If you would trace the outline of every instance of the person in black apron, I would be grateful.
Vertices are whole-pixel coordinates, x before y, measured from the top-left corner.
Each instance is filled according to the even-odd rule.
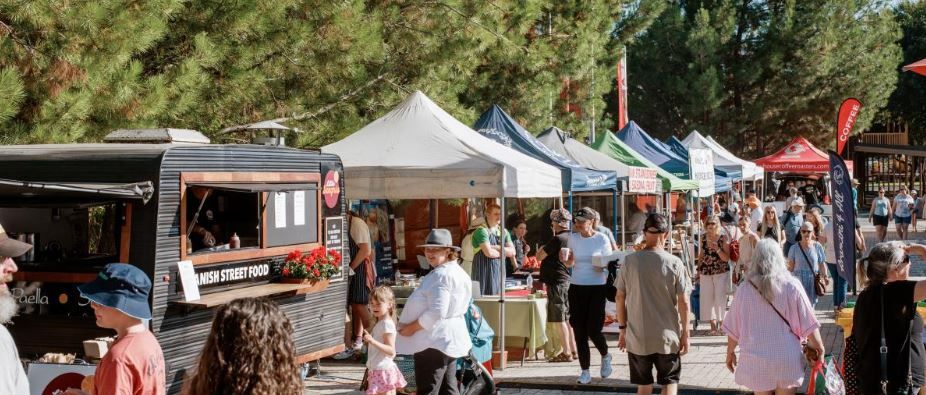
[[[348,359],[361,350],[363,343],[362,338],[365,326],[369,324],[370,320],[368,308],[369,298],[376,277],[372,265],[372,244],[369,229],[365,221],[351,211],[348,217],[348,237],[350,256],[350,268],[353,274],[349,276],[348,285],[348,303],[351,315],[351,328],[347,331],[347,335],[353,334],[352,338],[346,338],[347,347],[344,351],[335,355],[334,359]]]
[[[473,259],[472,279],[479,282],[482,295],[498,295],[501,291],[499,280],[501,274],[503,257],[508,258],[515,256],[515,249],[509,233],[499,229],[501,214],[500,206],[493,203],[486,208],[486,219],[487,227],[478,229],[473,235],[472,244],[476,252]],[[505,241],[503,249],[501,241],[503,236]]]

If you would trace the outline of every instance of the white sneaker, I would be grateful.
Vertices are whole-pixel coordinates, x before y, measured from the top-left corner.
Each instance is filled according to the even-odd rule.
[[[364,344],[362,340],[361,339],[357,339],[354,343],[352,347],[352,350],[355,352],[361,352],[364,346]]]
[[[577,378],[577,383],[580,384],[588,384],[591,382],[591,378],[589,370],[582,370],[578,379]]]
[[[612,365],[611,367],[612,359],[612,355],[609,353],[602,357],[600,373],[602,378],[608,378],[612,373]]]
[[[350,358],[354,356],[355,351],[351,348],[349,348],[332,356],[333,359],[338,360],[345,360]]]

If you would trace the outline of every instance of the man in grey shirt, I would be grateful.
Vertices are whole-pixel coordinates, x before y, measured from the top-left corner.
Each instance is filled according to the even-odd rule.
[[[17,312],[18,308],[17,302],[10,293],[7,283],[13,282],[13,274],[17,271],[17,267],[12,257],[21,256],[30,250],[32,246],[9,237],[0,225],[0,394],[30,394],[28,381],[23,369],[16,346],[10,334],[5,327]]]
[[[677,395],[681,366],[681,356],[687,353],[689,347],[688,306],[687,298],[691,287],[688,273],[680,259],[665,251],[664,247],[668,234],[668,222],[665,216],[658,214],[650,214],[644,223],[645,241],[644,249],[627,256],[615,282],[616,292],[617,320],[620,328],[619,349],[627,351],[629,359],[630,381],[638,386],[638,394],[652,394],[654,379],[652,371],[656,368],[656,380],[663,388],[662,394]]]

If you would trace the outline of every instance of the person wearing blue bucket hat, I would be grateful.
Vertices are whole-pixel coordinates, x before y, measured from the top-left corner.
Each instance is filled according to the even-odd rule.
[[[116,340],[98,366],[94,378],[93,395],[121,393],[132,394],[152,394],[161,395],[165,393],[166,374],[163,353],[154,335],[147,327],[147,320],[151,319],[151,309],[148,302],[152,284],[148,275],[135,266],[123,263],[111,263],[91,282],[78,286],[81,296],[90,300],[98,327],[116,330],[117,336]],[[66,394],[74,395],[87,393],[70,388]]]

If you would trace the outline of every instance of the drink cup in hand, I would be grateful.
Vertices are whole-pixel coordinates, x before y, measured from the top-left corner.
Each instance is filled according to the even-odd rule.
[[[569,259],[571,255],[571,249],[569,248],[561,248],[560,251],[560,260],[564,262],[568,260],[570,260]]]

